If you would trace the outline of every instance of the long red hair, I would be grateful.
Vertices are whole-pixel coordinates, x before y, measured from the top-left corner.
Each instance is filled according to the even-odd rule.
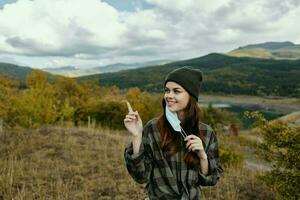
[[[165,109],[166,103],[163,98],[162,103],[164,112],[160,115],[157,122],[157,126],[161,137],[160,146],[163,152],[165,157],[170,157],[174,155],[182,148],[186,149],[184,157],[184,160],[188,167],[193,168],[199,168],[200,160],[198,156],[197,156],[195,152],[188,152],[184,144],[183,146],[181,143],[183,139],[181,135],[175,132],[167,120],[165,116]],[[192,96],[191,96],[188,104],[184,111],[184,121],[181,123],[182,127],[188,135],[193,134],[199,137],[203,141],[203,145],[205,146],[204,141],[204,132],[199,130],[199,122],[201,121],[202,115],[200,108],[198,107],[197,100]]]

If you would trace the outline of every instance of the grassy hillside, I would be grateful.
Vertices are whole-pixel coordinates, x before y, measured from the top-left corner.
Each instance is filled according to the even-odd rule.
[[[272,53],[265,49],[261,48],[252,48],[250,49],[237,49],[229,52],[229,53],[226,54],[230,56],[241,57],[248,57],[261,58],[270,59],[274,59],[275,57]]]
[[[300,59],[300,45],[296,45],[290,42],[267,42],[265,43],[248,45],[243,47],[240,47],[237,49],[230,51],[230,52],[226,54],[230,56],[243,57],[253,57],[257,58],[274,59]]]
[[[37,130],[31,130],[19,132],[11,132],[0,135],[0,153],[1,157],[0,166],[2,170],[0,174],[0,199],[82,199],[138,199],[143,196],[143,190],[128,177],[123,160],[123,148],[125,143],[126,137],[120,135],[125,133],[107,130],[97,131],[72,128],[44,128]]]
[[[267,59],[247,58],[243,57],[241,58],[228,56],[214,53],[202,57],[155,66],[132,70],[127,70],[119,72],[80,77],[78,80],[95,80],[101,85],[116,85],[121,88],[138,87],[150,91],[159,92],[163,91],[163,79],[166,74],[172,70],[184,66],[191,66],[199,69],[204,72],[204,83],[201,91],[208,93],[241,94],[256,95],[267,95],[290,96],[300,96],[300,83],[299,79],[300,75],[300,60],[275,60]]]
[[[296,112],[291,113],[282,117],[276,120],[278,120],[282,122],[287,123],[291,126],[300,126],[300,111],[296,111]]]
[[[129,133],[122,131],[115,131],[100,129],[96,130],[94,129],[74,128],[47,127],[35,130],[0,132],[0,167],[1,171],[0,176],[0,199],[13,199],[17,200],[26,199],[56,199],[65,200],[84,199],[114,200],[144,199],[143,185],[136,184],[126,171],[123,155],[125,145],[129,142]],[[217,186],[210,188],[203,188],[203,200],[229,200],[274,199],[272,192],[254,177],[262,172],[249,170],[244,167],[225,167],[225,172]],[[240,147],[238,138],[225,137],[218,139],[231,148],[235,148]]]
[[[296,46],[298,46],[294,44],[294,43],[286,41],[287,42],[267,42],[263,43],[255,44],[246,45],[246,46],[240,48],[263,48],[269,50],[275,50],[285,48],[291,48]]]

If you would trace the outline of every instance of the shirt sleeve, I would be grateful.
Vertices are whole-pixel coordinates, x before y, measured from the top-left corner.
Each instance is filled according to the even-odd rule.
[[[141,144],[140,150],[138,154],[133,154],[133,147],[132,142],[126,146],[125,150],[124,155],[125,160],[127,169],[132,178],[137,182],[141,184],[149,182],[150,175],[152,167],[150,147],[148,141],[147,136],[149,129],[146,125],[143,131],[142,143]]]
[[[215,131],[211,131],[210,137],[207,149],[206,151],[208,160],[208,168],[209,166],[208,174],[206,175],[202,174],[200,170],[199,171],[199,178],[198,185],[205,186],[211,186],[215,185],[218,181],[223,170],[220,163],[219,153],[218,144],[217,138],[214,132]]]

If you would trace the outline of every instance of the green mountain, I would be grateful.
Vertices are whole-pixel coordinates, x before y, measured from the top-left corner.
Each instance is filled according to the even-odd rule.
[[[257,58],[276,59],[300,59],[300,46],[299,44],[297,45],[291,42],[265,42],[267,43],[253,44],[241,47],[238,48],[227,53],[227,55],[231,56],[240,57],[253,57]]]
[[[291,96],[295,96],[300,97],[300,60],[284,60],[264,59],[241,57],[233,57],[221,54],[212,53],[202,57],[165,64],[138,69],[126,70],[114,73],[97,74],[95,75],[80,77],[76,80],[95,80],[101,85],[115,85],[121,88],[138,87],[147,91],[162,92],[163,90],[163,80],[165,75],[172,70],[184,66],[190,66],[202,70],[204,74],[204,82],[202,86],[202,91],[209,93],[241,94],[256,95],[268,95]]]
[[[14,80],[23,81],[25,80],[27,75],[31,73],[33,70],[32,68],[20,66],[12,64],[4,63],[0,63],[0,74],[5,76],[9,78]]]
[[[0,63],[0,75],[3,75],[10,79],[20,81],[21,85],[21,87],[23,87],[25,83],[26,77],[34,71],[35,69],[28,67],[20,66],[12,64],[6,63]],[[58,75],[53,75],[47,72],[44,72],[47,74],[48,78],[50,81],[53,80],[55,76],[60,76]]]

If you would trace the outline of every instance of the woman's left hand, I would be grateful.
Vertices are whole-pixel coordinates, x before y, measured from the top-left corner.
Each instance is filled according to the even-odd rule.
[[[186,145],[186,149],[187,147],[189,151],[193,151],[197,154],[200,159],[202,159],[206,158],[206,153],[205,153],[202,141],[198,136],[194,135],[189,135],[183,140],[187,141]]]

